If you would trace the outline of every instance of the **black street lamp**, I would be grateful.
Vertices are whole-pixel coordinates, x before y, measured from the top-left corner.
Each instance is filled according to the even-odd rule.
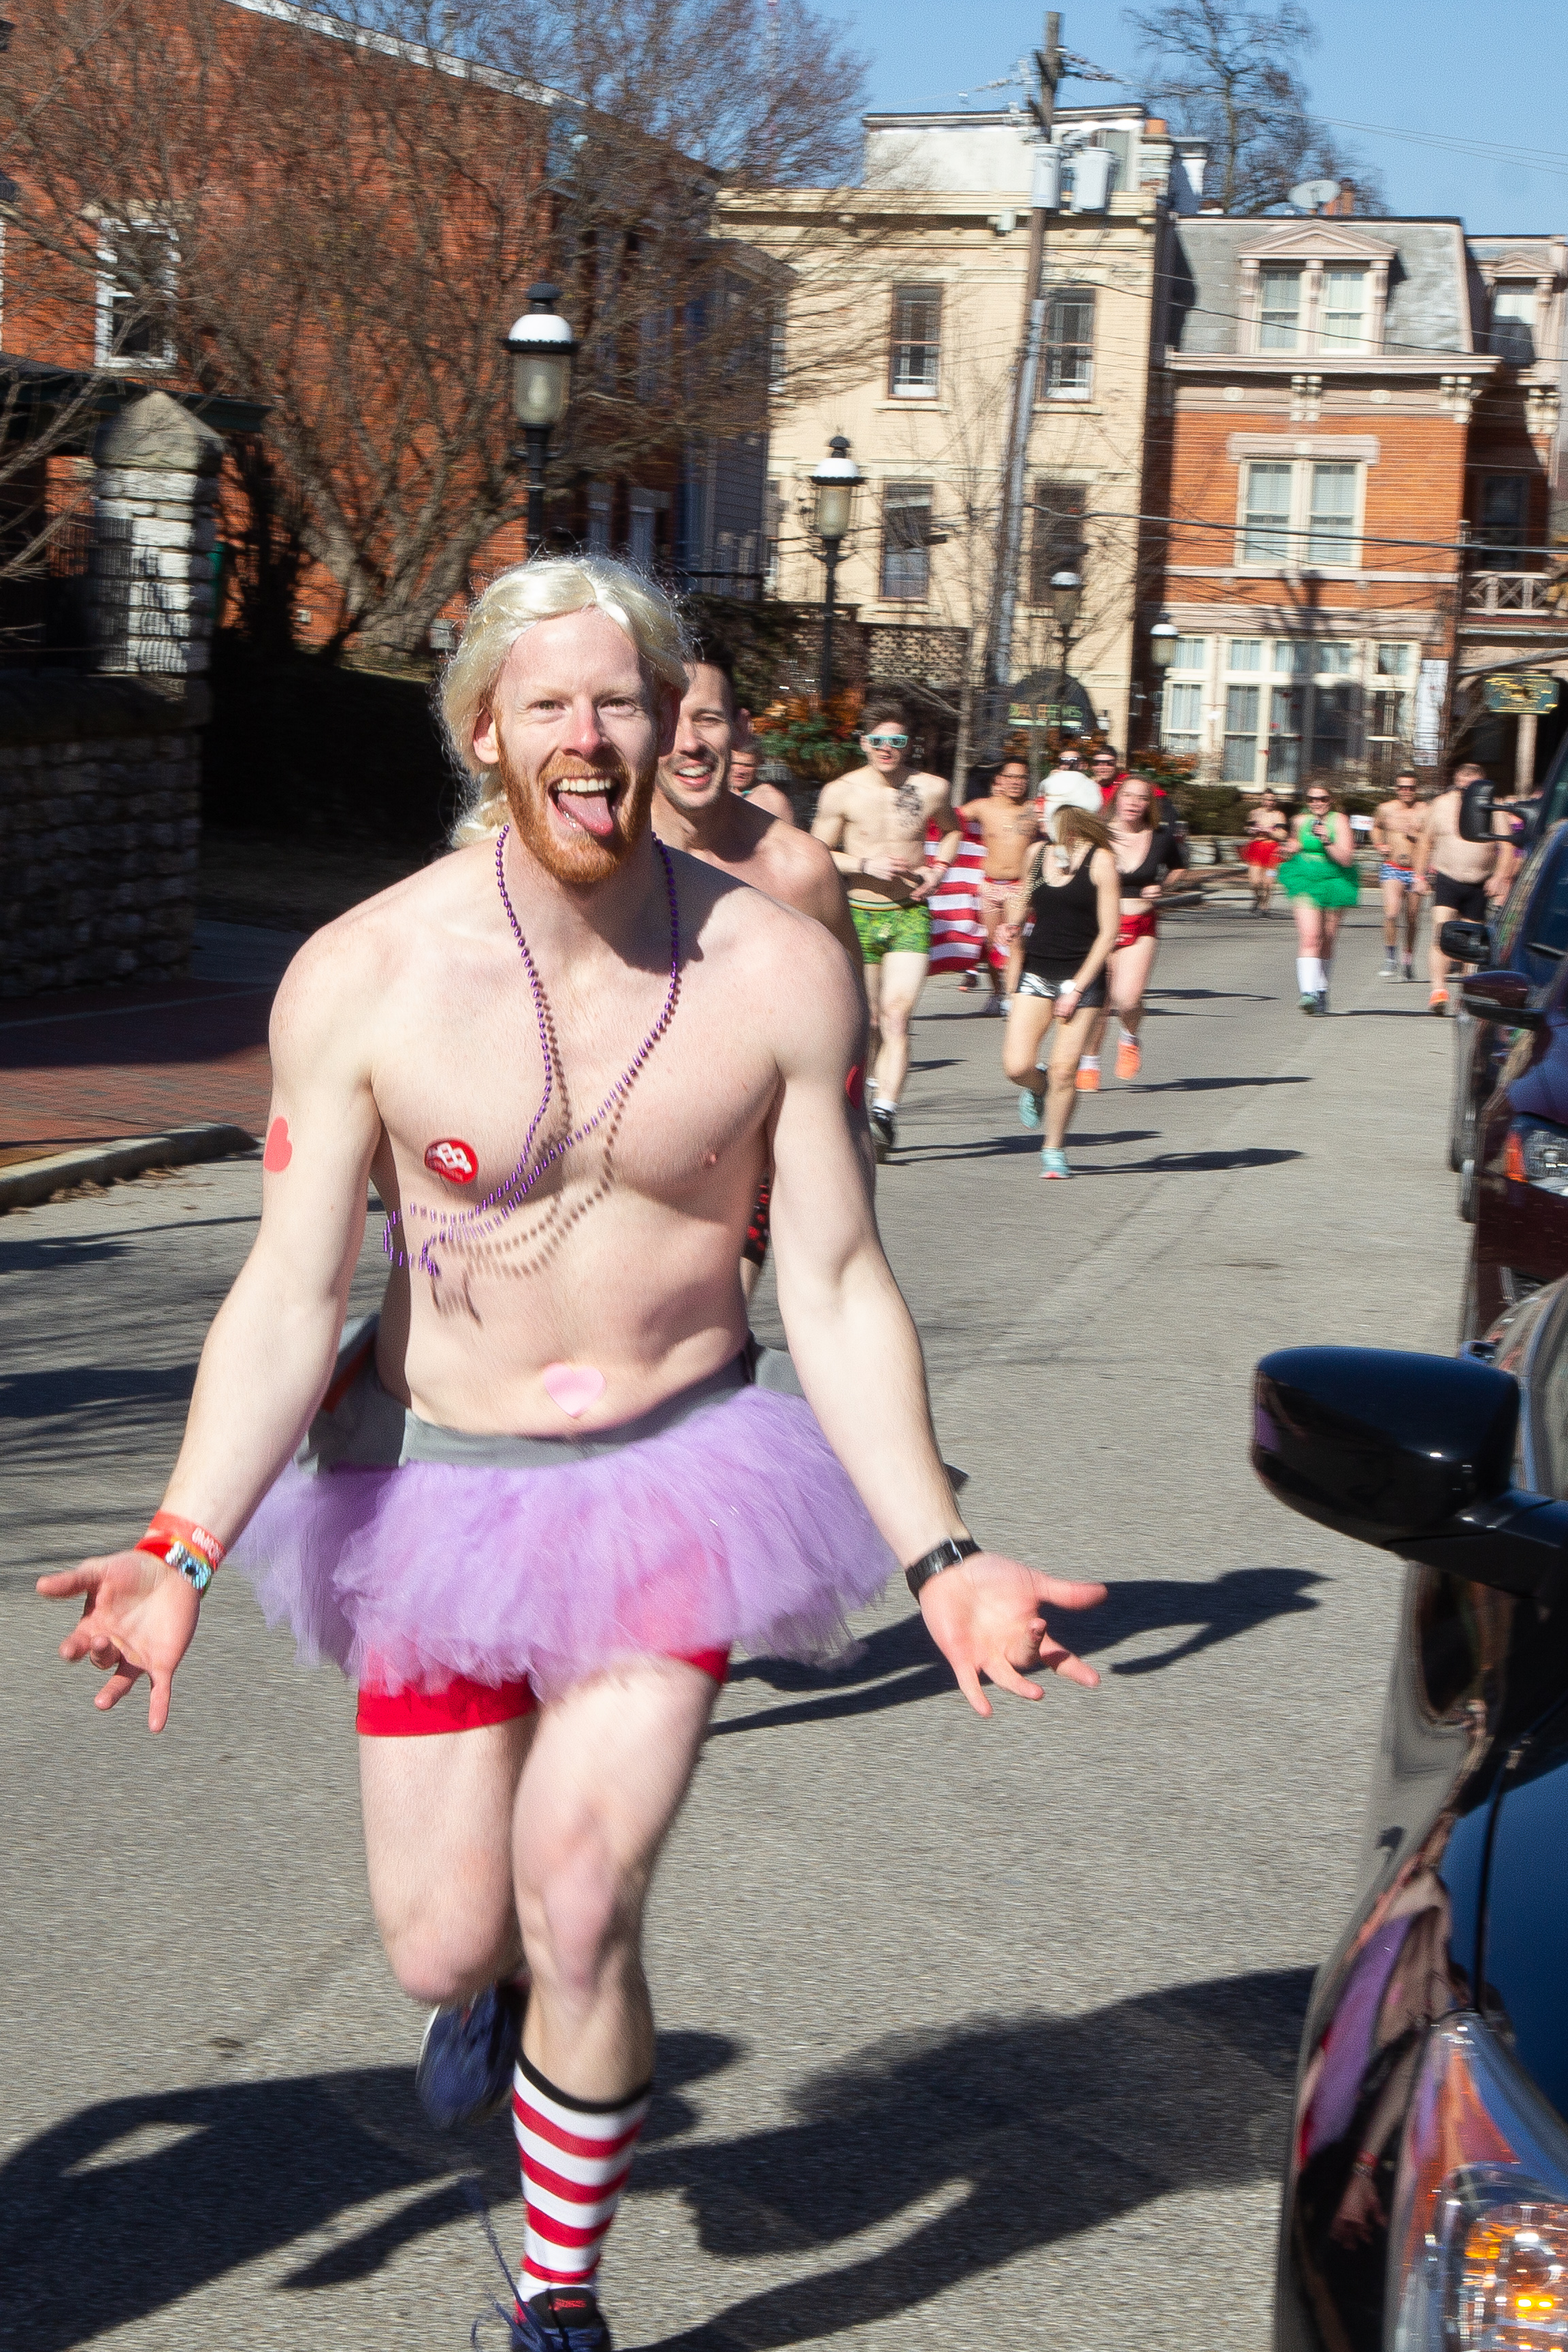
[[[1058,729],[1064,704],[1072,634],[1081,602],[1082,580],[1075,570],[1064,568],[1052,576],[1049,593],[1059,635],[1060,658],[1058,693]]]
[[[1179,630],[1163,614],[1152,625],[1150,632],[1150,650],[1157,678],[1157,709],[1155,729],[1156,742],[1163,746],[1163,690],[1165,675],[1175,656],[1179,640]]]
[[[832,692],[832,643],[836,600],[836,577],[843,540],[850,528],[855,491],[862,478],[859,469],[850,456],[847,437],[838,434],[829,440],[829,457],[819,463],[811,478],[816,488],[814,528],[821,542],[826,578],[819,689],[824,703]]]
[[[569,394],[572,361],[577,347],[567,321],[553,310],[559,289],[542,280],[528,289],[531,310],[516,320],[504,342],[513,358],[513,403],[516,418],[523,432],[523,442],[513,449],[514,459],[526,464],[528,478],[528,537],[530,556],[542,549],[545,530],[544,499],[546,457],[550,435],[565,412]]]

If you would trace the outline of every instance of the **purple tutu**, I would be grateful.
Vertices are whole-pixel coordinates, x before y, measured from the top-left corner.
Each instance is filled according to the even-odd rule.
[[[289,1622],[305,1662],[332,1661],[353,1678],[389,1688],[436,1688],[459,1675],[491,1685],[526,1680],[545,1698],[623,1659],[731,1648],[823,1662],[849,1644],[844,1613],[878,1597],[895,1562],[805,1401],[749,1386],[652,1435],[613,1450],[537,1468],[411,1458],[395,1466],[287,1467],[230,1555],[255,1586],[268,1623]]]

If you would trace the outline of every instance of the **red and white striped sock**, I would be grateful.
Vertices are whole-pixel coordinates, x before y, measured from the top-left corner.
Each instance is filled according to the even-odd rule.
[[[514,2078],[514,2126],[520,2151],[526,2223],[525,2251],[521,2284],[525,2298],[552,2287],[593,2288],[602,2252],[649,2104],[651,2084],[615,2104],[581,2101],[557,2088],[520,2053]]]

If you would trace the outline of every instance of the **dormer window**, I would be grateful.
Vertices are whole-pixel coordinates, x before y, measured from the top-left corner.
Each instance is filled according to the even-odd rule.
[[[1299,268],[1264,268],[1259,275],[1258,349],[1295,352],[1300,345],[1302,274]]]
[[[1532,365],[1536,356],[1534,335],[1537,289],[1533,283],[1499,282],[1493,292],[1490,341],[1492,352],[1511,365]]]
[[[1336,351],[1359,352],[1365,348],[1365,311],[1367,271],[1362,267],[1326,268],[1322,273],[1321,348],[1327,354]]]
[[[1242,350],[1332,358],[1380,351],[1393,250],[1384,241],[1324,218],[1275,231],[1241,256]]]

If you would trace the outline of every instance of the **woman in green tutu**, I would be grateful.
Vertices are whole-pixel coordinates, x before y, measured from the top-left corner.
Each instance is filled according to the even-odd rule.
[[[1343,909],[1357,903],[1359,890],[1354,838],[1348,822],[1325,786],[1314,783],[1307,787],[1305,813],[1293,822],[1290,850],[1279,871],[1279,884],[1292,901],[1298,934],[1297,973],[1302,1011],[1310,1015],[1327,1015],[1329,974]]]

